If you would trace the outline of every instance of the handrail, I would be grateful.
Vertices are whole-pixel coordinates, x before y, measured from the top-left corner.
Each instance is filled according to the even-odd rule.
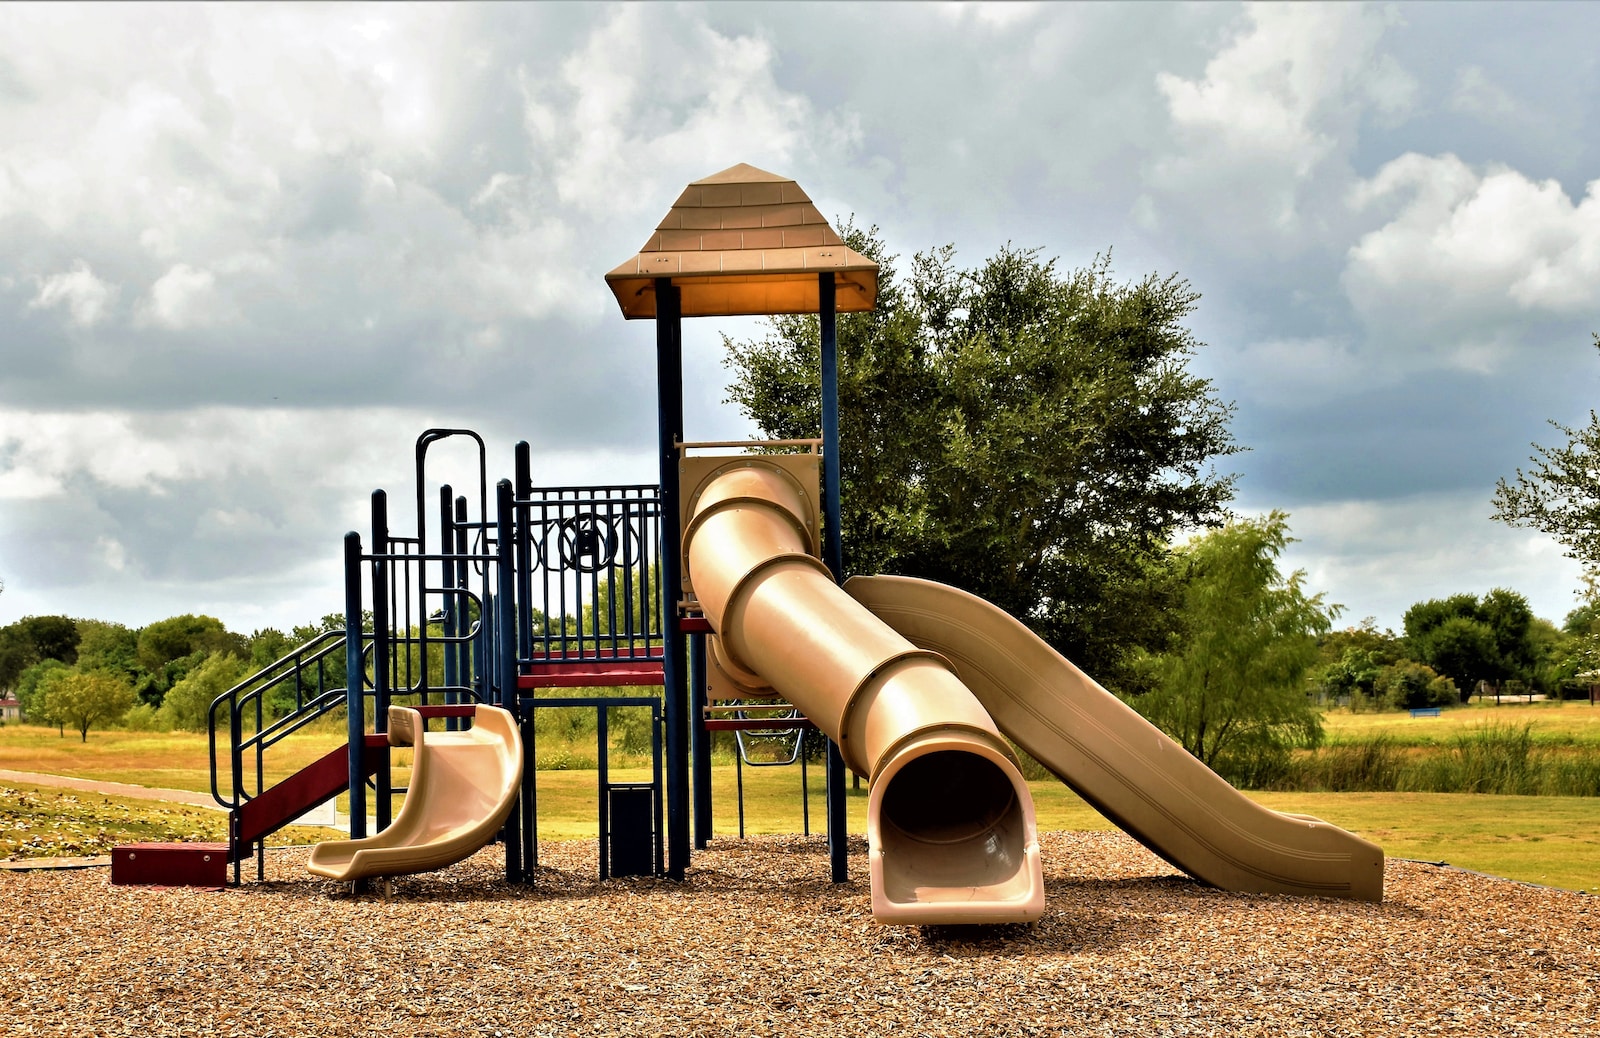
[[[234,685],[211,702],[207,717],[211,795],[222,808],[234,809],[260,793],[263,777],[262,754],[278,741],[345,702],[347,693],[342,666],[346,632],[341,629],[324,632]],[[292,681],[296,706],[287,714],[270,720],[266,717],[265,698],[268,692]],[[230,761],[230,787],[226,797],[219,785],[218,732],[225,709]],[[245,784],[244,759],[247,751],[256,750],[256,793],[251,793]],[[245,717],[254,712],[254,735],[243,738]],[[330,662],[339,679],[338,688],[329,687],[326,662]],[[309,697],[302,678],[313,671],[316,683]],[[371,635],[364,635],[364,651],[370,651]]]

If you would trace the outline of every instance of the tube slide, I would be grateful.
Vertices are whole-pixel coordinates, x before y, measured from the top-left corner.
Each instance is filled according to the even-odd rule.
[[[1001,730],[1098,810],[1158,855],[1199,880],[1227,890],[1382,900],[1384,855],[1378,846],[1321,820],[1271,811],[1250,800],[998,607],[958,589],[912,577],[852,577],[844,587],[853,598],[916,645],[946,656]]]
[[[745,457],[714,470],[693,494],[684,541],[692,587],[718,639],[718,665],[735,680],[757,688],[767,685],[794,704],[839,744],[849,767],[870,779],[868,830],[873,916],[877,921],[910,924],[1029,922],[1043,913],[1044,895],[1033,803],[1009,745],[946,659],[917,647],[856,603],[836,584],[827,567],[811,554],[804,495],[791,476],[757,458]]]
[[[428,733],[417,711],[393,706],[389,711],[389,741],[392,746],[414,745],[414,762],[410,786],[398,815],[387,829],[370,838],[322,843],[314,847],[307,867],[312,873],[340,881],[432,871],[461,861],[488,843],[500,829],[516,801],[522,776],[523,747],[518,726],[508,710],[480,705],[476,709],[470,731]]]

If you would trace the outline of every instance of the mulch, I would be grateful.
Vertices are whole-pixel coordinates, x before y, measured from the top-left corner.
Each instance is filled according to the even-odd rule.
[[[598,883],[593,842],[544,844],[534,885],[509,888],[495,847],[442,872],[396,880],[393,891],[358,894],[305,873],[302,850],[269,855],[267,881],[221,891],[111,887],[105,870],[0,874],[0,1026],[7,1035],[695,1035],[782,1036],[1061,1035],[1594,1035],[1600,1012],[1600,913],[1593,897],[1406,861],[1389,861],[1384,904],[1227,893],[1197,885],[1120,833],[1044,833],[1049,909],[1037,925],[989,927],[884,927],[870,921],[863,845],[852,846],[852,883],[830,884],[824,842],[792,836],[719,841],[696,855],[685,883],[639,878]]]

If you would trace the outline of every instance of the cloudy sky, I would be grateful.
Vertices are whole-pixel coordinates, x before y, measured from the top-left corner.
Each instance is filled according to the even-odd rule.
[[[1119,276],[1180,272],[1200,293],[1198,366],[1237,407],[1241,511],[1287,510],[1299,542],[1290,561],[1348,611],[1397,628],[1406,605],[1423,598],[1510,586],[1556,621],[1572,606],[1578,570],[1549,540],[1490,520],[1493,485],[1556,436],[1546,418],[1582,425],[1600,391],[1600,137],[1600,5],[1519,3],[1373,6],[812,5],[154,6],[0,5],[0,621],[61,612],[139,625],[180,612],[210,612],[238,631],[303,622],[340,608],[340,535],[361,528],[373,487],[410,501],[412,442],[428,426],[471,426],[487,437],[495,476],[509,473],[512,443],[528,439],[543,483],[653,480],[653,325],[622,320],[601,277],[638,248],[685,183],[742,161],[798,179],[829,218],[854,214],[903,255],[950,241],[973,264],[1009,240],[1079,266],[1109,247]],[[718,336],[750,325],[700,321],[686,326],[688,436],[740,437],[750,430],[726,404]]]

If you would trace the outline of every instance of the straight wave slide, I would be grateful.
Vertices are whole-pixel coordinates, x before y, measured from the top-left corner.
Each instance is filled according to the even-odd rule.
[[[851,596],[917,646],[944,655],[1003,732],[1115,824],[1176,867],[1203,882],[1232,891],[1382,900],[1384,859],[1381,848],[1334,825],[1310,817],[1274,812],[1250,800],[1000,608],[957,588],[913,577],[853,577],[843,586]]]
[[[426,732],[423,718],[414,710],[392,706],[389,711],[389,744],[415,747],[411,784],[398,814],[388,828],[370,838],[322,843],[314,847],[307,866],[312,873],[339,881],[412,874],[443,868],[465,859],[493,839],[509,815],[519,791],[523,765],[523,746],[516,720],[503,708],[476,706],[471,730],[456,732]]]

